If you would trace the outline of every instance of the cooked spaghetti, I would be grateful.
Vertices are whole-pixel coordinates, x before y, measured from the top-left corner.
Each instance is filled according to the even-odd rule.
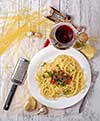
[[[85,83],[83,71],[80,66],[78,62],[73,58],[69,56],[65,55],[58,55],[53,61],[47,62],[42,63],[41,65],[37,71],[35,75],[36,80],[40,89],[40,94],[46,98],[51,99],[57,98],[63,96],[70,97],[77,94],[78,93],[84,88]]]

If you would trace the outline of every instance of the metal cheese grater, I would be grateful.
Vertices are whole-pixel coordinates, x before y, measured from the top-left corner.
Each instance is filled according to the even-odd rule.
[[[25,79],[25,78],[27,71],[29,63],[29,61],[23,58],[19,58],[14,70],[12,76],[11,75],[11,80],[13,83],[9,93],[6,100],[5,104],[3,108],[4,110],[8,110],[11,103],[13,97],[18,85],[21,85]]]

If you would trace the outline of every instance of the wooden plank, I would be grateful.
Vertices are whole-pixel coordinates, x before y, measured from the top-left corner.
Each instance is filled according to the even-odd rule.
[[[80,25],[80,15],[81,17],[80,13],[81,15],[80,10],[80,4],[81,0],[62,0],[61,3],[61,11],[66,14],[68,14],[72,16],[73,16],[73,20],[74,24],[79,25]]]

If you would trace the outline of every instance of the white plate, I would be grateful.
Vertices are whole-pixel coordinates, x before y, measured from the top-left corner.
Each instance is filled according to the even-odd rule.
[[[52,108],[59,109],[66,108],[71,106],[75,104],[81,100],[86,94],[90,86],[91,80],[91,71],[90,66],[87,60],[80,52],[73,48],[70,48],[66,50],[61,50],[57,49],[52,46],[49,46],[45,48],[38,52],[32,59],[29,66],[28,71],[28,83],[29,89],[32,95],[33,96],[42,104]],[[64,54],[69,55],[76,59],[79,63],[84,72],[85,78],[86,76],[86,81],[85,88],[80,92],[76,95],[69,98],[63,97],[61,97],[56,100],[49,100],[45,98],[41,95],[35,79],[34,76],[34,75],[40,64],[42,62],[50,60],[54,58],[58,55],[60,54]]]

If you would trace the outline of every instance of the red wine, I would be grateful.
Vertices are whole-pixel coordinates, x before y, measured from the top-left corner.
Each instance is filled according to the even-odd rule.
[[[70,42],[73,38],[73,31],[69,26],[65,25],[60,25],[62,26],[58,27],[55,33],[56,39],[60,42],[64,44]]]

